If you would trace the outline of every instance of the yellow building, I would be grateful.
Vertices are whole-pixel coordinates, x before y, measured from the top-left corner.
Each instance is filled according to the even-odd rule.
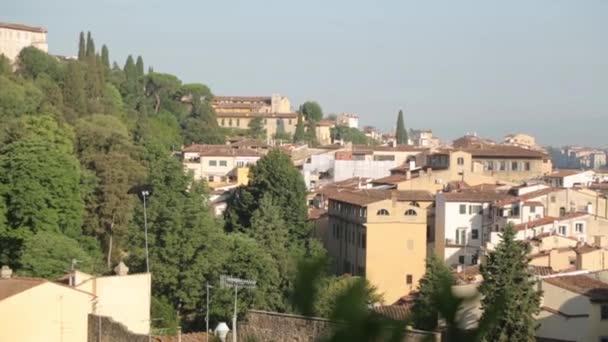
[[[260,118],[266,131],[267,139],[272,139],[277,132],[278,127],[282,125],[285,132],[293,135],[295,132],[297,121],[297,113],[260,113],[220,112],[216,114],[217,120],[219,126],[225,128],[243,129],[244,130],[249,129],[249,125],[252,120],[256,118]]]
[[[80,342],[87,341],[88,314],[93,312],[95,296],[91,293],[48,281],[44,279],[11,277],[10,269],[3,267],[0,282],[0,341],[31,342]]]
[[[330,120],[321,120],[316,123],[316,132],[315,130],[317,141],[322,145],[327,145],[332,143],[331,128],[335,127],[335,122]]]
[[[433,200],[432,195],[425,191],[406,191],[365,189],[363,190],[337,190],[326,194],[329,199],[329,229],[331,233],[326,244],[329,254],[334,258],[336,275],[347,273],[364,277],[382,293],[385,303],[393,303],[417,288],[418,283],[425,271],[426,247],[427,225],[427,216]]]

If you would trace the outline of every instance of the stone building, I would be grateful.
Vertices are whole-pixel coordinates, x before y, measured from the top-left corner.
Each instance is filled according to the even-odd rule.
[[[20,24],[4,23],[0,22],[0,54],[4,55],[12,62],[14,62],[22,49],[26,47],[33,46],[45,52],[48,52],[47,35],[47,30],[40,27],[34,27]]]

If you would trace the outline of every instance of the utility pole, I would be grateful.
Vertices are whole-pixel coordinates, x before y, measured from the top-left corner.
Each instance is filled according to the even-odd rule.
[[[208,342],[209,326],[209,292],[210,288],[213,288],[213,286],[209,285],[208,281],[206,284],[206,316],[205,320],[206,324],[206,329],[205,338],[206,342]]]
[[[220,287],[234,287],[234,292],[235,296],[234,303],[234,309],[232,326],[233,334],[233,342],[237,342],[237,316],[238,310],[237,306],[238,294],[238,287],[247,288],[256,288],[256,280],[249,280],[237,278],[226,276],[220,276]]]
[[[237,302],[238,290],[238,286],[235,285],[234,287],[235,293],[234,307],[233,320],[233,342],[237,342]]]
[[[147,211],[146,200],[146,196],[149,196],[150,194],[148,190],[144,190],[142,191],[144,210],[144,218],[145,238],[146,259],[146,265],[147,273],[150,273],[149,256],[148,238],[147,227]]]

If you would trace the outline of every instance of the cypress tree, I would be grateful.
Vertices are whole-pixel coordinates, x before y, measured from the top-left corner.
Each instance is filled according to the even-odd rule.
[[[534,317],[539,311],[541,293],[534,288],[535,284],[528,271],[527,247],[519,241],[515,240],[515,229],[511,223],[505,227],[501,242],[494,251],[489,254],[487,262],[480,270],[484,280],[479,289],[482,296],[482,306],[484,313],[481,318],[480,325],[488,321],[488,328],[484,333],[484,341],[534,341],[536,323]]]
[[[406,131],[403,117],[403,113],[401,109],[398,114],[397,124],[396,131],[396,139],[397,145],[407,145],[408,141],[407,131]]]
[[[136,64],[137,75],[141,77],[142,76],[144,75],[144,65],[143,58],[140,56],[138,56]]]
[[[110,69],[109,55],[109,51],[106,45],[105,44],[102,46],[101,53],[101,62],[105,69],[108,70]]]
[[[126,78],[129,81],[138,79],[137,78],[137,70],[132,56],[130,55],[129,54],[125,63],[124,70]]]
[[[84,60],[86,53],[86,49],[84,36],[84,32],[81,31],[80,33],[79,44],[78,56],[78,60]]]
[[[96,55],[95,54],[95,47],[93,39],[90,31],[88,31],[87,36],[86,55],[87,57]]]
[[[305,132],[303,120],[302,115],[302,113],[298,113],[296,128],[293,139],[295,143],[301,142],[305,140]]]
[[[86,105],[85,84],[84,75],[79,62],[69,62],[66,70],[63,95],[64,103],[71,108],[77,113],[81,115],[86,112]]]

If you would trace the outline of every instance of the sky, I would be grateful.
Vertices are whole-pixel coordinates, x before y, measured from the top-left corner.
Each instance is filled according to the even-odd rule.
[[[128,54],[139,55],[156,71],[175,74],[186,83],[205,83],[218,95],[243,95],[260,96],[278,93],[288,96],[295,107],[307,100],[319,101],[325,113],[357,112],[361,125],[371,125],[386,131],[393,129],[399,108],[404,111],[407,128],[430,129],[443,140],[450,140],[471,132],[498,140],[508,133],[523,132],[535,135],[541,144],[553,145],[577,144],[608,148],[608,0],[533,0],[488,1],[484,0],[374,1],[344,0],[172,0],[21,0],[1,2],[0,20],[47,27],[50,54],[76,55],[79,31],[91,30],[97,47],[108,44],[111,59],[123,65]]]

